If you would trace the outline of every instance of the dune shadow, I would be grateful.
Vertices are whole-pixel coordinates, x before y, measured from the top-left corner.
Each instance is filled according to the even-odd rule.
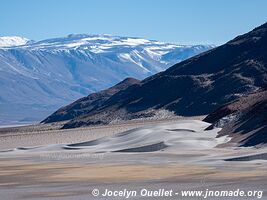
[[[267,160],[267,153],[263,153],[261,154],[252,155],[248,156],[238,157],[226,159],[223,160],[225,161],[246,161],[261,160]]]
[[[98,140],[91,140],[93,141],[89,141],[78,143],[70,144],[66,146],[67,148],[71,149],[71,147],[80,147],[93,146],[97,145],[101,142]]]
[[[189,129],[166,129],[169,131],[175,131],[180,132],[178,131],[189,132],[196,132],[196,131]]]
[[[168,147],[164,142],[159,142],[159,143],[143,146],[132,148],[125,149],[114,151],[112,152],[152,152],[162,150]]]

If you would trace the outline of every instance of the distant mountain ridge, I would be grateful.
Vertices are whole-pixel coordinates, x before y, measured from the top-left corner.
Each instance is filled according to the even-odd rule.
[[[11,123],[17,123],[21,121],[37,121],[42,119],[60,107],[88,94],[105,89],[121,81],[127,77],[133,77],[138,79],[142,79],[161,71],[178,62],[192,56],[214,47],[209,45],[203,45],[187,46],[164,43],[152,40],[132,37],[124,37],[105,35],[72,34],[66,37],[49,39],[35,42],[21,37],[0,37],[0,83],[1,87],[0,94],[0,124]]]
[[[118,92],[112,96],[101,106],[92,110],[88,114],[73,119],[62,128],[70,128],[89,125],[95,122],[110,123],[114,120],[124,120],[133,119],[141,117],[150,117],[155,115],[155,111],[164,110],[180,115],[188,116],[197,115],[205,115],[217,109],[226,103],[232,102],[242,96],[249,94],[266,87],[267,83],[267,23],[243,35],[239,36],[223,45],[174,65],[165,71],[152,76],[144,80],[140,83],[122,91]]]

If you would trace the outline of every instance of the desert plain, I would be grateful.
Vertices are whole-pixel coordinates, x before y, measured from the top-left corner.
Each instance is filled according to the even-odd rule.
[[[90,199],[126,199],[126,196],[103,196],[106,190],[115,191],[140,191],[144,189],[154,191],[161,189],[173,191],[179,193],[184,190],[229,190],[262,191],[262,195],[258,193],[253,196],[233,197],[184,197],[179,194],[172,196],[157,196],[151,197],[138,195],[127,198],[131,199],[266,199],[267,181],[267,147],[258,148],[252,147],[238,147],[231,145],[226,145],[232,140],[229,136],[218,137],[219,128],[207,130],[210,124],[204,122],[199,118],[182,118],[163,120],[130,121],[107,125],[103,125],[73,129],[60,129],[60,124],[32,125],[28,126],[4,128],[0,129],[0,200],[33,199],[77,200]],[[94,196],[94,189],[98,190],[99,194]]]

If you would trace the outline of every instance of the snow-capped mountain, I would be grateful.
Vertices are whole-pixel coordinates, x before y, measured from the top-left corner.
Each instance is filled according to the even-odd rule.
[[[1,87],[0,94],[0,123],[9,123],[12,121],[28,121],[40,120],[52,112],[59,107],[73,101],[78,98],[111,86],[127,77],[133,77],[138,79],[142,79],[166,69],[172,65],[194,55],[198,54],[213,47],[208,45],[185,46],[132,37],[123,37],[104,35],[73,34],[66,37],[50,39],[37,42],[23,38],[17,37],[1,37],[0,42],[0,83]]]
[[[0,47],[6,47],[17,46],[24,45],[32,41],[28,39],[23,37],[15,36],[6,36],[4,37],[0,37]]]

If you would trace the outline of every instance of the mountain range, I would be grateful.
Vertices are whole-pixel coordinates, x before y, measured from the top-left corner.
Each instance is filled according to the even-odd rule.
[[[142,79],[164,70],[176,63],[214,47],[210,45],[197,45],[193,46],[164,43],[158,41],[132,37],[124,37],[105,35],[71,34],[66,37],[49,39],[40,41],[35,41],[21,37],[0,37],[0,83],[1,87],[0,94],[0,124],[7,124],[30,121],[29,122],[41,120],[58,108],[86,95],[105,89],[121,81],[127,77],[133,77],[138,79]]]
[[[174,65],[165,71],[158,73],[139,82],[137,81],[127,87],[117,91],[99,104],[93,106],[88,110],[72,117],[71,116],[62,128],[72,128],[96,124],[106,124],[121,120],[137,119],[151,117],[157,117],[159,111],[175,115],[189,116],[204,115],[208,115],[204,120],[208,122],[213,123],[212,127],[217,126],[223,128],[220,134],[225,134],[233,136],[232,143],[236,141],[237,145],[246,146],[250,146],[267,143],[266,130],[267,125],[266,116],[267,95],[266,91],[267,85],[267,23],[264,24],[245,34],[237,37],[223,45],[193,57]],[[45,123],[58,121],[62,121],[62,111],[68,114],[79,100],[70,107],[65,107],[61,109],[61,113],[58,111],[43,121]]]

